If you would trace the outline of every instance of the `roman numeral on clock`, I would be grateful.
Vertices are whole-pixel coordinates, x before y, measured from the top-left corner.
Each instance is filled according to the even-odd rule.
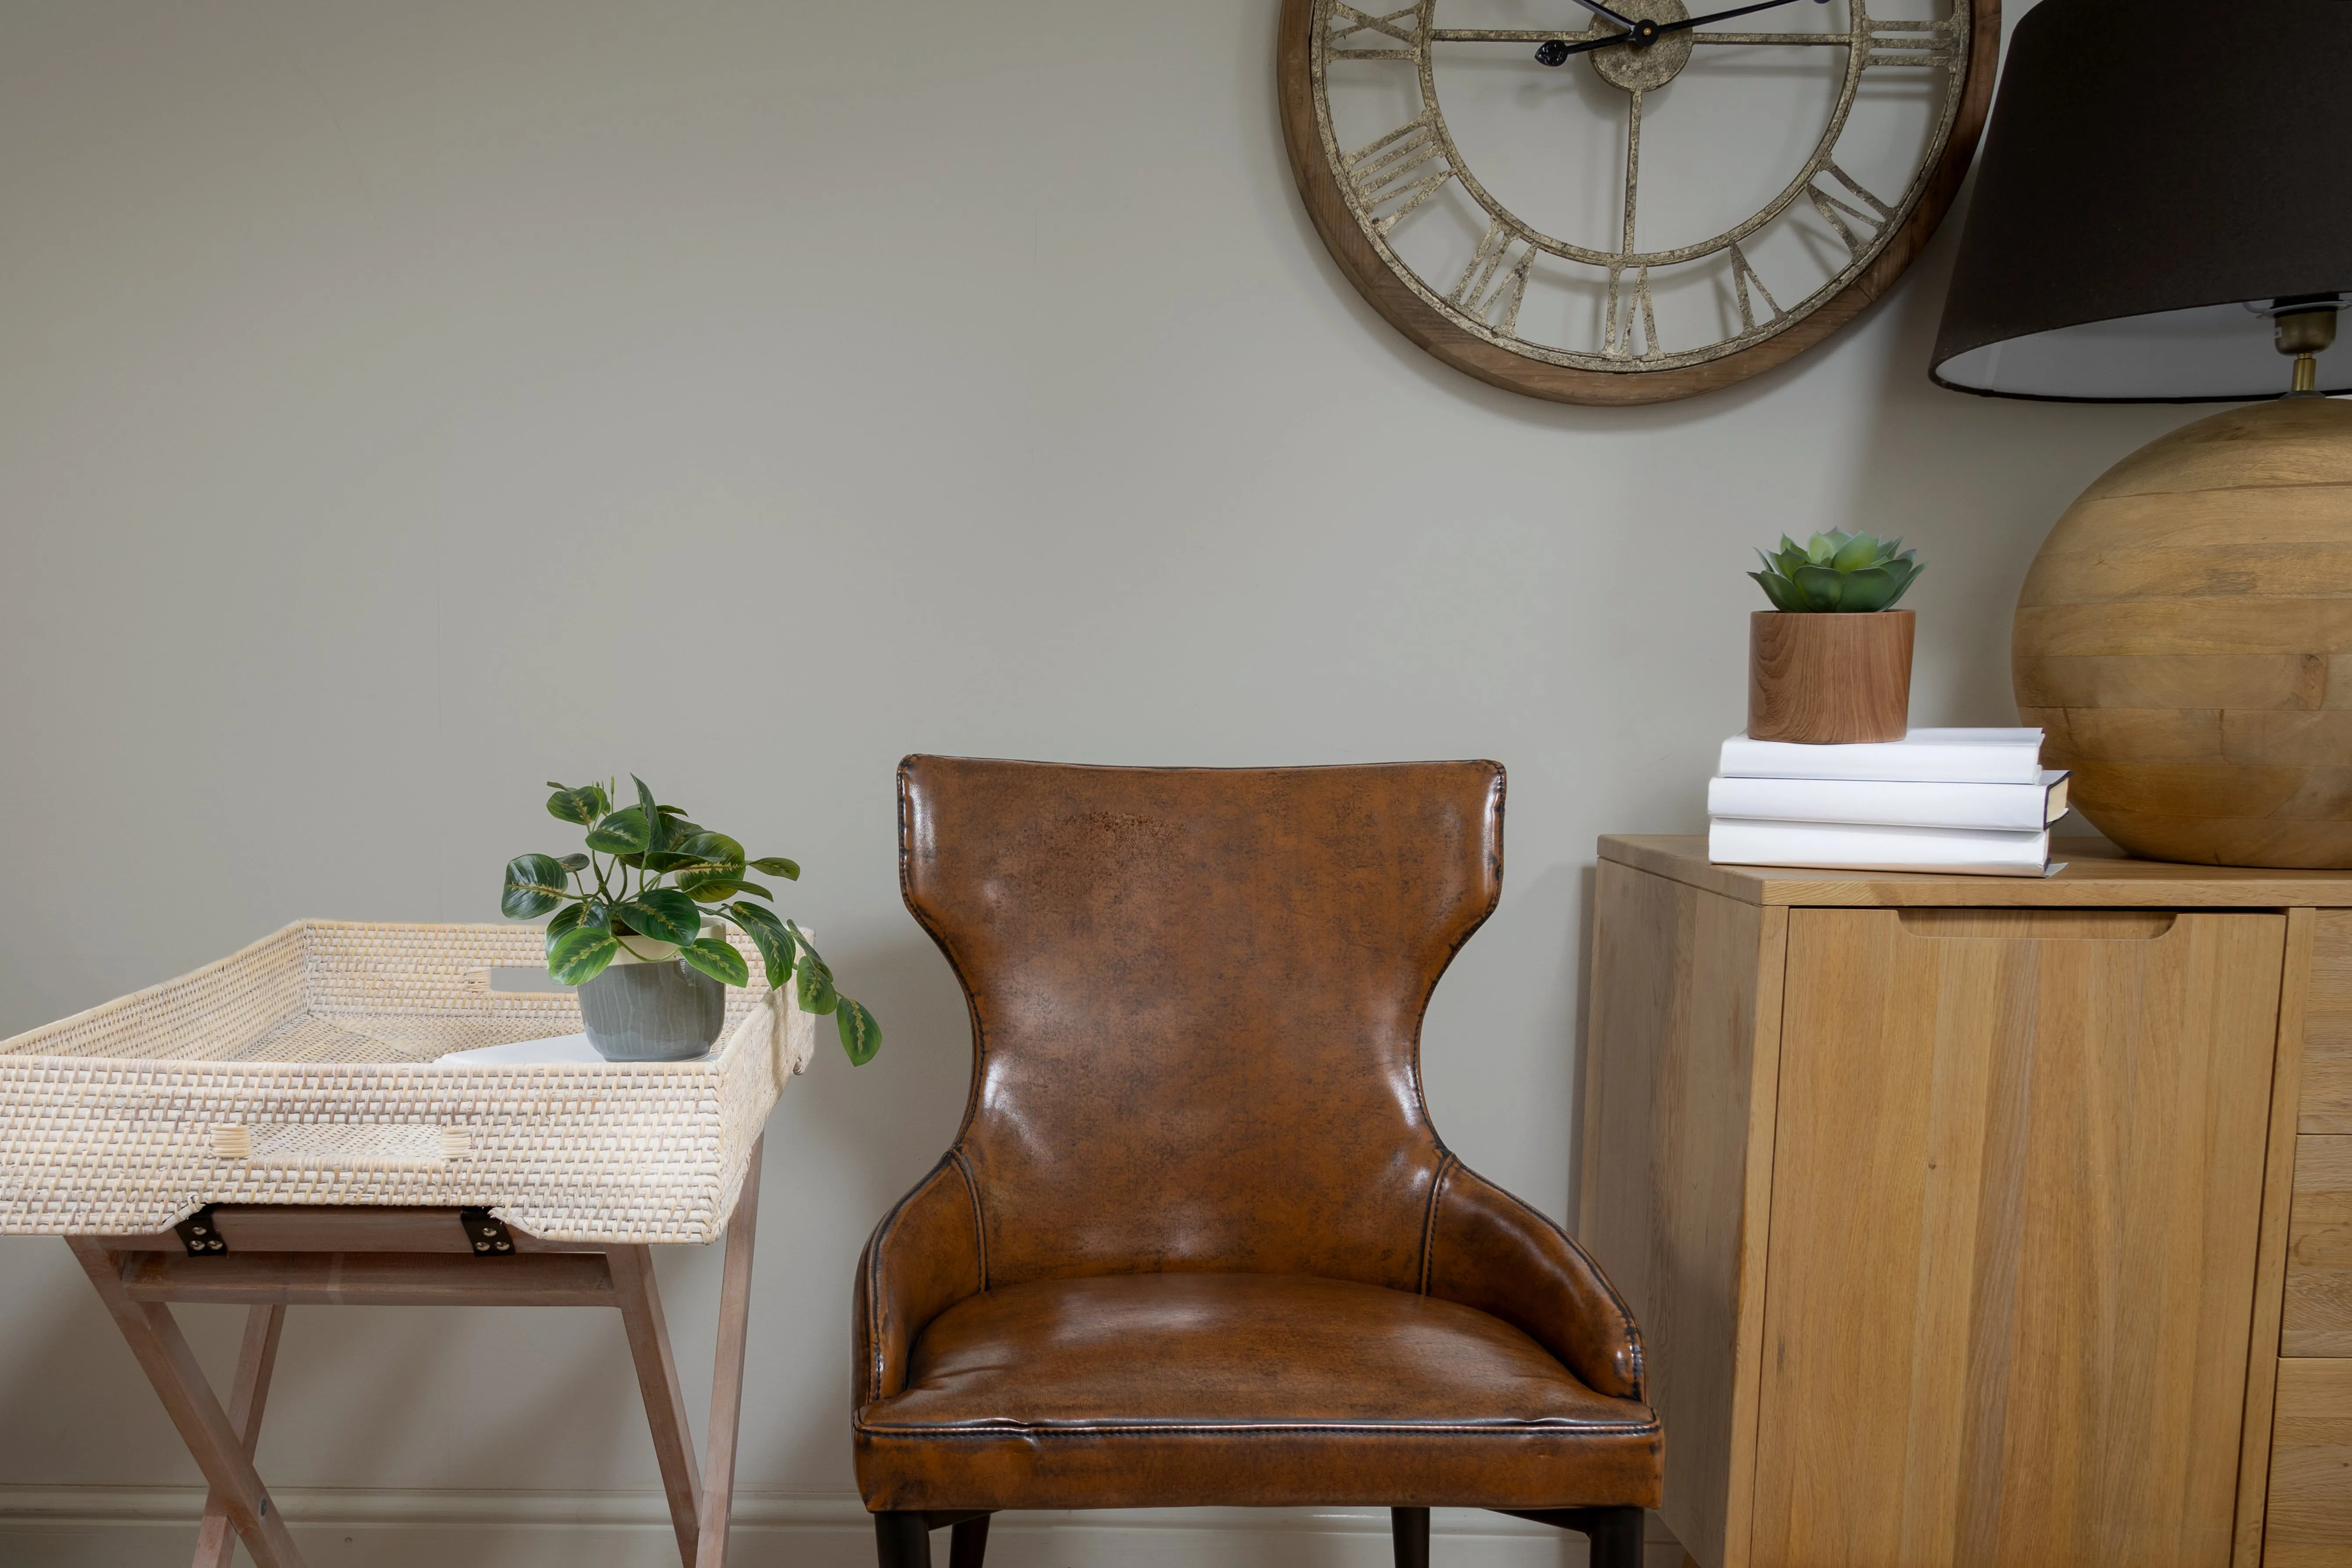
[[[1751,287],[1770,312],[1770,319],[1777,319],[1783,312],[1749,262],[1739,245],[1735,241],[1728,246],[1736,302],[1744,331],[1755,330],[1756,322],[1750,294]]]
[[[1647,267],[1635,268],[1629,286],[1622,268],[1612,268],[1606,304],[1606,324],[1602,353],[1612,358],[1654,359],[1659,353]],[[1637,355],[1633,349],[1634,314],[1638,308],[1643,347]]]
[[[1362,216],[1375,233],[1383,234],[1428,199],[1452,177],[1444,145],[1435,130],[1433,112],[1426,110],[1422,115],[1341,159],[1341,173],[1349,183]]]
[[[1874,244],[1895,216],[1895,212],[1832,162],[1825,162],[1820,174],[1808,184],[1806,193],[1813,206],[1839,237],[1853,258],[1863,255],[1865,238]],[[1835,181],[1842,190],[1826,186],[1823,176]],[[1857,235],[1857,225],[1864,233]]]
[[[1412,5],[1387,14],[1371,14],[1342,3],[1333,5],[1327,39],[1330,58],[1360,59],[1416,59],[1420,58],[1419,5]],[[1397,47],[1381,40],[1393,40],[1407,47]]]
[[[1510,251],[1518,236],[1498,220],[1494,220],[1448,299],[1460,310],[1487,324],[1504,335],[1513,335],[1536,251],[1532,246],[1523,246],[1514,262]],[[1498,303],[1502,309],[1499,320],[1494,315]]]
[[[1862,58],[1863,67],[1957,67],[1960,62],[1960,18],[1954,16],[1939,21],[1885,21],[1869,17]]]

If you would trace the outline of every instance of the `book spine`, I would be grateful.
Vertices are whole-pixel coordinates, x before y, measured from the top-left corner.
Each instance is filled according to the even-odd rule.
[[[1709,783],[1707,809],[1713,816],[1910,827],[2040,832],[2047,826],[2051,784],[1966,784],[1736,777],[1718,777]]]
[[[1933,783],[2031,784],[2038,781],[2041,771],[2038,747],[2011,745],[1887,745],[1810,746],[1734,738],[1724,742],[1717,772],[1724,776]]]
[[[1722,863],[1863,869],[1952,871],[2039,876],[2047,871],[2049,837],[2048,833],[1891,827],[1724,818],[1712,822],[1709,833],[1709,859]]]

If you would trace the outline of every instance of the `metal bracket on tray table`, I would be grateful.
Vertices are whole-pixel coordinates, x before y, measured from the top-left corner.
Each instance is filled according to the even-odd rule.
[[[215,1224],[213,1206],[207,1205],[178,1223],[174,1227],[189,1257],[209,1257],[224,1255],[229,1250]]]
[[[473,1254],[479,1258],[515,1257],[515,1246],[506,1224],[486,1208],[467,1207],[460,1210],[461,1222]]]

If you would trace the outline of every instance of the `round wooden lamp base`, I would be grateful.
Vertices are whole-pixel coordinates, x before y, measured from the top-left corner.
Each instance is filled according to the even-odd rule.
[[[2070,802],[2129,853],[2161,859],[2271,868],[2352,868],[2352,403],[2299,397],[2231,410],[2191,424],[2148,445],[2101,476],[2056,523],[2024,582],[2013,630],[2013,685],[2023,721],[2046,729],[2045,765],[2073,769]]]

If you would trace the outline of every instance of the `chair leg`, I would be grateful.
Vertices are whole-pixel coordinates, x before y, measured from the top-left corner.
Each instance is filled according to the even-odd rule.
[[[1637,1506],[1584,1510],[1587,1521],[1583,1527],[1591,1543],[1590,1568],[1642,1568],[1643,1550],[1644,1510]]]
[[[988,1537],[991,1515],[982,1514],[975,1517],[959,1521],[952,1527],[950,1568],[982,1568]]]
[[[1391,1509],[1394,1559],[1396,1568],[1430,1568],[1431,1510],[1424,1507],[1398,1507]]]
[[[878,1568],[929,1568],[929,1531],[925,1514],[920,1511],[878,1511],[873,1515],[877,1539]]]

